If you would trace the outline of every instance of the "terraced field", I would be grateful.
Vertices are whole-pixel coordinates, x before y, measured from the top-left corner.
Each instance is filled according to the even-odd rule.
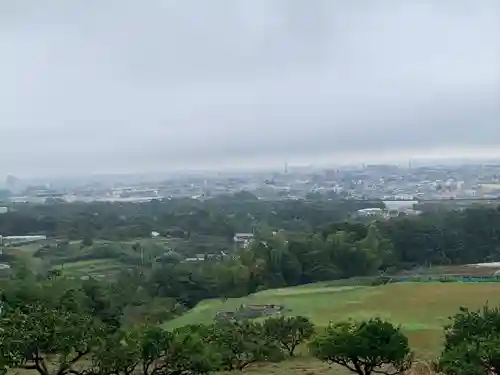
[[[113,259],[98,259],[94,260],[90,260],[73,262],[60,265],[53,267],[53,269],[58,269],[65,275],[75,277],[81,277],[85,276],[94,277],[107,277],[118,272],[120,270],[130,267]]]

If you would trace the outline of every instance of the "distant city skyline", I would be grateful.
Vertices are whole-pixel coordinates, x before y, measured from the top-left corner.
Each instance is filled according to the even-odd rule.
[[[205,167],[201,164],[182,168],[166,168],[150,169],[146,168],[134,170],[115,171],[111,170],[104,170],[100,172],[92,173],[73,171],[67,173],[37,174],[7,173],[3,177],[0,173],[0,186],[5,186],[5,179],[10,175],[20,179],[29,180],[59,179],[72,178],[78,179],[97,178],[101,175],[106,176],[142,176],[155,175],[159,177],[163,176],[167,177],[179,174],[202,173],[229,173],[264,172],[268,171],[279,172],[284,171],[286,163],[289,172],[301,167],[324,168],[331,168],[351,166],[359,166],[374,164],[391,164],[398,165],[404,168],[409,166],[410,160],[414,168],[423,165],[433,165],[441,163],[448,165],[471,164],[485,162],[500,162],[500,150],[491,149],[478,151],[474,150],[464,150],[442,149],[429,152],[409,155],[403,152],[397,155],[380,155],[372,157],[365,156],[351,157],[347,155],[340,159],[335,157],[331,158],[326,157],[298,160],[291,158],[284,160],[277,160],[266,165],[259,164],[233,165],[229,164],[223,165],[210,165]]]

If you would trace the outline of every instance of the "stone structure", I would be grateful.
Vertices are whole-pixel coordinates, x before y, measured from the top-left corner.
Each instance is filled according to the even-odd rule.
[[[275,315],[278,315],[290,310],[286,309],[285,306],[281,305],[270,304],[268,305],[242,305],[234,311],[221,311],[216,314],[215,319],[218,320],[236,320],[238,321],[263,317]]]

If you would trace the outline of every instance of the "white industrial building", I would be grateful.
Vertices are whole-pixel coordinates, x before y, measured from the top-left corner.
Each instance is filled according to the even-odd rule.
[[[398,216],[401,214],[410,216],[417,215],[421,214],[423,212],[415,210],[415,205],[419,203],[417,200],[401,200],[397,201],[393,200],[389,200],[387,201],[383,201],[385,208],[367,208],[358,210],[357,213],[360,216],[366,217],[373,216],[377,216],[387,218]]]
[[[366,209],[361,209],[357,211],[360,216],[374,216],[383,215],[384,213],[384,211],[380,208],[364,208]]]
[[[419,203],[417,200],[389,200],[387,201],[383,201],[383,202],[385,206],[388,211],[405,211],[410,209],[414,209],[415,205]]]
[[[1,236],[0,234],[0,245],[5,246],[24,244],[46,240],[48,238],[44,235],[40,235],[22,236]]]
[[[250,243],[253,239],[254,238],[254,234],[252,233],[236,233],[234,236],[234,243],[238,246],[240,246],[244,248],[248,247]]]

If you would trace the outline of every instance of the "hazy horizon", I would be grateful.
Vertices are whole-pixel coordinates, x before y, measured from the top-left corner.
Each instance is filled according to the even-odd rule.
[[[266,164],[262,163],[258,165],[254,164],[195,166],[175,168],[144,169],[138,170],[121,170],[94,172],[81,172],[74,170],[70,172],[30,174],[26,175],[11,173],[4,175],[0,175],[0,187],[4,186],[5,178],[10,174],[25,182],[47,183],[62,180],[78,181],[99,180],[99,177],[142,176],[147,180],[153,177],[160,180],[181,175],[216,174],[223,173],[235,174],[277,172],[284,171],[286,165],[290,172],[299,168],[327,169],[359,167],[379,164],[396,165],[402,168],[410,167],[415,168],[426,166],[449,166],[483,164],[500,164],[500,154],[492,150],[485,152],[479,152],[475,150],[447,150],[447,152],[428,153],[420,155],[386,155],[386,157],[373,155],[353,157],[335,158],[298,159],[278,161]]]
[[[286,160],[291,164],[339,164],[430,157],[500,157],[500,68],[500,1],[492,0],[393,1],[287,0],[138,1],[130,0],[30,1],[0,3],[0,45],[3,49],[0,65],[0,175],[13,174],[20,177],[155,172],[184,169],[216,169],[282,166]]]

